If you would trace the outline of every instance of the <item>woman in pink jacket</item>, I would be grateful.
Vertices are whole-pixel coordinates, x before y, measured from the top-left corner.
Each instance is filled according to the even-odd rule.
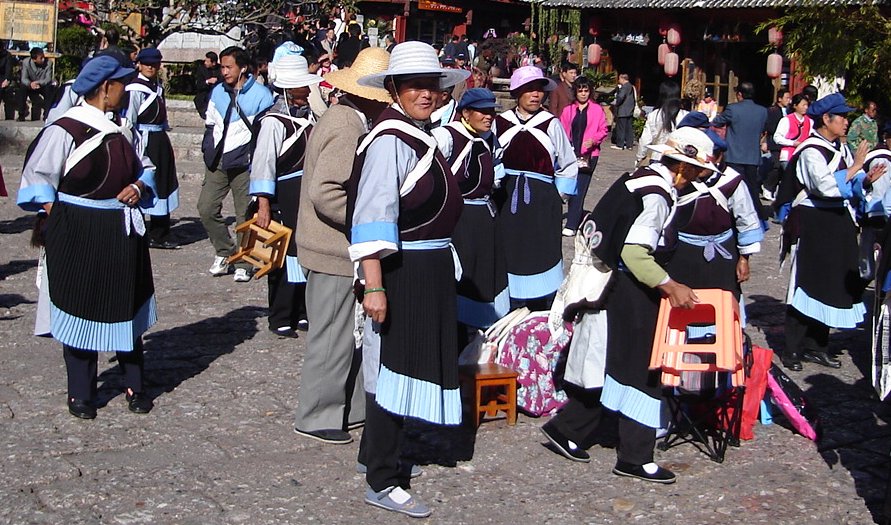
[[[578,160],[577,193],[569,197],[569,204],[566,224],[562,232],[564,236],[574,236],[582,218],[584,202],[599,156],[601,143],[608,134],[605,114],[600,105],[591,99],[593,89],[589,80],[584,76],[579,76],[573,84],[575,100],[572,104],[564,108],[559,119],[571,142]]]

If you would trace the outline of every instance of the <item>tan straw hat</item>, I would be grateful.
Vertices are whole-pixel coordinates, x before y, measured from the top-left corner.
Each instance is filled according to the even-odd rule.
[[[386,103],[393,102],[388,92],[384,89],[359,85],[357,81],[360,77],[386,71],[389,64],[389,54],[385,49],[374,47],[369,47],[360,52],[351,66],[347,68],[330,72],[324,76],[325,81],[344,92],[368,99]]]

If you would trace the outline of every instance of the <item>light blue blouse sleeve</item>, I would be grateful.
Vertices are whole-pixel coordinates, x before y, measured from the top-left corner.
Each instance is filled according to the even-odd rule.
[[[21,208],[27,211],[38,211],[46,203],[55,202],[58,185],[64,171],[66,160],[74,148],[74,140],[64,129],[58,126],[52,126],[45,129],[23,169],[21,182],[16,201]]]

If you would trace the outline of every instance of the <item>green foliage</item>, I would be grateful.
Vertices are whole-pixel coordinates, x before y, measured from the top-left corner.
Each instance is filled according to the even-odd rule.
[[[57,58],[55,62],[55,76],[63,82],[76,77],[80,69],[83,59],[80,57],[66,54]]]
[[[775,26],[784,32],[784,46],[786,53],[794,56],[808,77],[821,76],[831,78],[842,76],[847,78],[846,94],[856,97],[891,93],[891,77],[887,73],[887,64],[891,62],[891,22],[877,6],[864,5],[857,7],[827,6],[792,8],[777,18],[760,24],[756,30],[762,33]]]
[[[583,73],[589,80],[595,88],[606,86],[614,88],[617,83],[617,74],[615,71],[602,73],[593,68],[583,68]]]
[[[646,122],[646,118],[632,118],[632,126],[635,137],[639,139],[643,132]]]
[[[81,26],[77,25],[72,25],[67,27],[59,28],[57,38],[57,45],[60,52],[69,55],[76,57],[86,57],[94,46],[95,42],[95,38],[88,30]]]

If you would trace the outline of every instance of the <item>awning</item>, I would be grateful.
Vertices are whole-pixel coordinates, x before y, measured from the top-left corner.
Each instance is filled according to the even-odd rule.
[[[771,8],[817,6],[848,6],[871,5],[887,5],[890,0],[547,0],[542,4],[547,7],[563,6],[577,8],[641,9],[709,9],[732,8]],[[535,0],[523,0],[530,3]]]

